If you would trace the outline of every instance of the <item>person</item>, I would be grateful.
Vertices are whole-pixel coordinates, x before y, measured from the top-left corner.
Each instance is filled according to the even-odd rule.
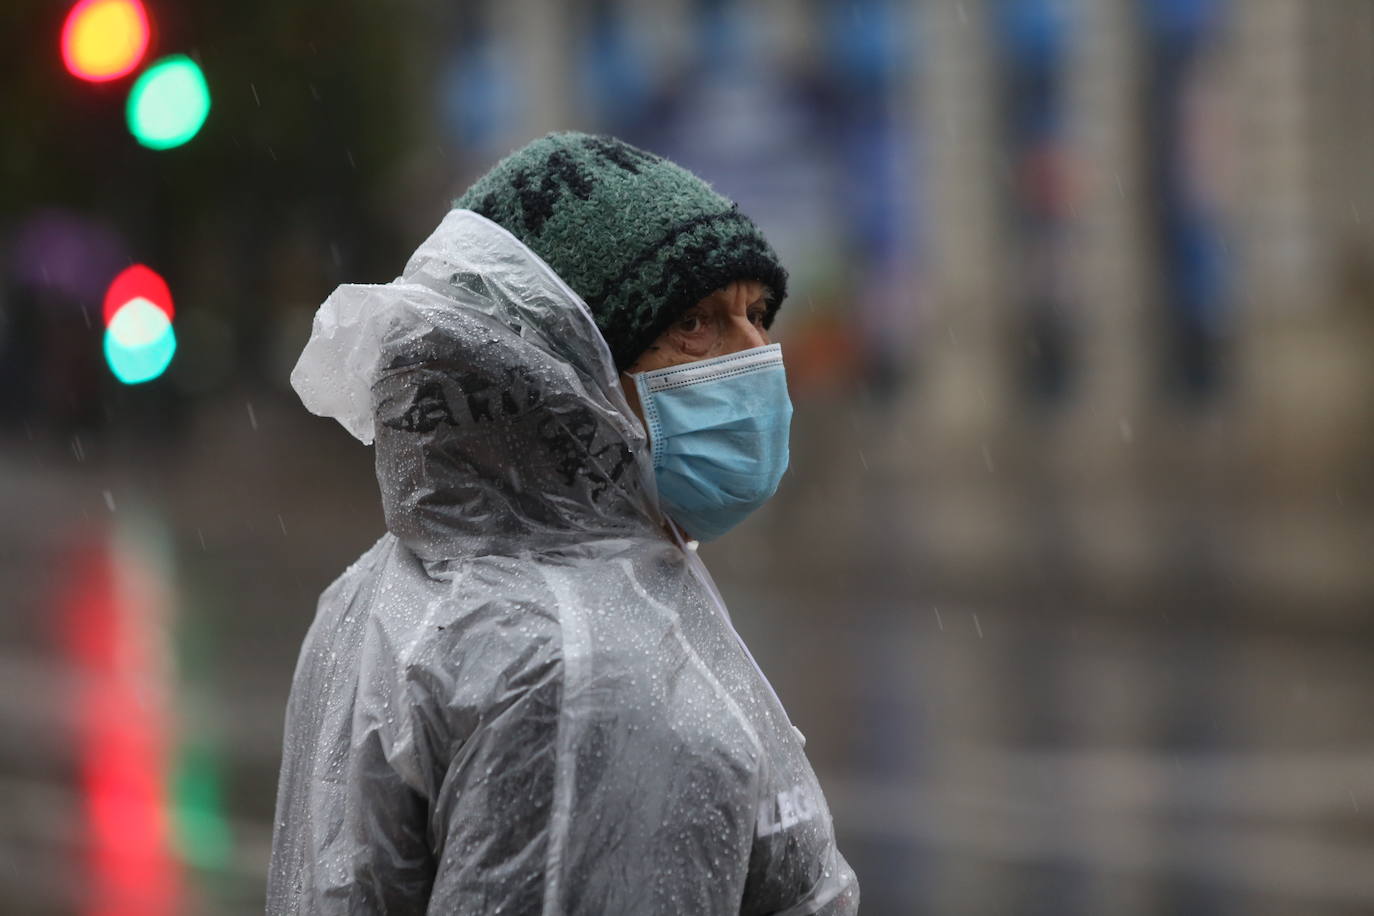
[[[299,659],[288,705],[268,889],[269,913],[620,914],[852,914],[858,907],[858,881],[837,849],[829,811],[796,729],[734,628],[695,544],[726,532],[771,495],[786,467],[790,409],[780,351],[768,331],[785,293],[786,275],[757,227],[703,181],[671,162],[611,138],[564,132],[546,136],[511,154],[468,189],[391,284],[341,286],[322,305],[291,381],[307,407],[374,445],[387,533],[323,593]]]

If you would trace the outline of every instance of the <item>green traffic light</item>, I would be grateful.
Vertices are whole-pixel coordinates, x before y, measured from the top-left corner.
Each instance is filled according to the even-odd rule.
[[[111,321],[104,335],[104,352],[108,366],[118,380],[128,386],[153,380],[163,373],[172,360],[177,346],[175,334],[167,314],[146,299],[135,298],[121,308]]]
[[[126,111],[129,128],[140,144],[153,149],[169,149],[185,143],[195,136],[205,121],[210,109],[210,94],[201,70],[195,62],[183,55],[172,55],[157,62],[142,73],[130,91]]]

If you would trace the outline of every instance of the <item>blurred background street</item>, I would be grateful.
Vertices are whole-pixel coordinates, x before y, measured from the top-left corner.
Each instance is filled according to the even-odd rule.
[[[778,324],[795,408],[792,467],[776,499],[727,538],[702,548],[742,634],[803,732],[870,914],[1350,914],[1374,912],[1374,81],[1374,4],[1363,0],[481,0],[450,3],[142,3],[149,43],[127,71],[92,82],[63,62],[64,26],[85,4],[20,0],[0,12],[6,128],[0,155],[0,914],[234,914],[262,912],[286,691],[318,593],[384,531],[369,449],[301,407],[286,381],[317,306],[339,282],[387,282],[464,188],[504,153],[554,128],[609,132],[689,166],[741,204],[772,240],[793,278]],[[203,80],[207,95],[185,129],[136,119],[166,58],[180,70],[177,105]],[[109,288],[133,264],[166,280],[127,294]]]

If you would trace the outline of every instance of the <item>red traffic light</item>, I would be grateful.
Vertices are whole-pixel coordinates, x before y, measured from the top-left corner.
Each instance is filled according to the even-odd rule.
[[[174,308],[168,284],[159,274],[142,264],[134,264],[117,275],[108,288],[103,303],[103,321],[108,327],[118,310],[134,299],[142,298],[164,312],[169,321],[174,317]]]

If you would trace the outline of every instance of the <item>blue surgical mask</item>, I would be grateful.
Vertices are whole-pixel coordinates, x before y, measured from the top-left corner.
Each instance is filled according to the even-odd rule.
[[[711,359],[633,375],[652,446],[653,465],[661,502],[667,515],[692,537],[702,541],[714,539],[734,527],[774,493],[788,465],[791,410],[780,346],[774,343]]]

